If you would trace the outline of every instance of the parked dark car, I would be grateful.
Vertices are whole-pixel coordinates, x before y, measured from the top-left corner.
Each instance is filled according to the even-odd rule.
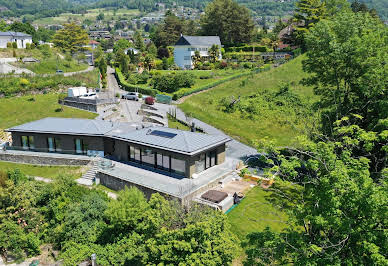
[[[155,103],[155,99],[152,97],[150,96],[145,98],[145,103],[149,105],[153,105]]]

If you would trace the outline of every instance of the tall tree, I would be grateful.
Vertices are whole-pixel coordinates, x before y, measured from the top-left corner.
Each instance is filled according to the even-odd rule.
[[[140,32],[138,31],[136,31],[134,35],[134,41],[135,47],[141,51],[145,51],[145,45],[144,40]]]
[[[379,19],[373,18],[367,13],[360,13],[347,12],[336,15],[332,20],[320,21],[306,36],[307,51],[307,58],[303,63],[304,70],[311,74],[304,83],[314,86],[315,93],[321,96],[320,105],[324,110],[322,118],[325,133],[330,134],[333,122],[348,114],[358,114],[364,118],[361,126],[366,129],[374,130],[379,120],[388,117],[388,93],[387,89],[388,79],[388,53],[387,49],[388,43],[388,30]]]
[[[301,143],[300,149],[289,149],[283,153],[273,152],[273,148],[266,151],[276,155],[280,163],[272,169],[280,178],[291,182],[294,186],[293,197],[286,193],[280,197],[290,205],[290,199],[294,199],[292,208],[290,212],[290,228],[279,234],[268,230],[250,234],[247,249],[247,265],[283,265],[287,264],[302,265],[388,265],[387,254],[388,250],[387,239],[388,183],[384,179],[380,184],[374,183],[369,171],[368,159],[355,153],[354,150],[362,146],[366,149],[372,149],[379,146],[380,141],[387,143],[387,134],[366,131],[355,125],[348,124],[348,120],[345,118],[337,123],[332,140],[315,142],[307,141]],[[299,197],[294,196],[299,192]]]
[[[89,40],[88,35],[85,30],[81,27],[73,23],[64,24],[64,28],[56,32],[56,33],[53,37],[53,42],[55,46],[63,50],[72,54],[76,53],[77,51],[81,51],[85,49],[83,45],[87,45]]]
[[[165,15],[165,19],[156,29],[151,35],[151,38],[157,47],[166,47],[174,44],[179,39],[180,35],[186,33],[186,27],[184,19],[179,18],[173,13],[169,9]]]
[[[229,46],[237,44],[250,42],[254,31],[254,24],[250,12],[246,7],[239,5],[232,0],[214,0],[213,2],[209,3],[205,10],[205,14],[201,17],[200,22],[202,33],[204,35],[215,35],[220,37],[222,43]]]

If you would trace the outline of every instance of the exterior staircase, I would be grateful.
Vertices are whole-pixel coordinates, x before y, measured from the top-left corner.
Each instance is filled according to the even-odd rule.
[[[93,160],[85,167],[88,167],[87,173],[86,171],[79,180],[78,178],[77,181],[80,184],[90,186],[94,184],[95,180],[96,174],[99,168],[98,165],[97,161]]]

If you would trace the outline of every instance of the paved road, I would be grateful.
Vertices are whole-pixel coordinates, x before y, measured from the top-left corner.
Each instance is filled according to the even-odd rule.
[[[70,76],[78,74],[92,71],[94,68],[94,66],[89,66],[87,69],[79,71],[73,72],[68,72],[64,73],[64,76]],[[56,74],[51,74],[54,75]]]

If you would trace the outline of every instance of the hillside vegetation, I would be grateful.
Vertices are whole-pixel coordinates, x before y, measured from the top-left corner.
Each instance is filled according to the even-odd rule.
[[[247,77],[243,77],[220,85],[208,91],[189,97],[180,107],[185,112],[220,129],[245,143],[253,145],[256,140],[266,137],[273,138],[277,145],[290,145],[294,137],[305,134],[308,128],[312,127],[317,115],[312,109],[312,105],[316,99],[311,88],[300,84],[301,79],[307,75],[301,70],[303,57],[299,57],[279,67],[263,73],[253,74]]]

